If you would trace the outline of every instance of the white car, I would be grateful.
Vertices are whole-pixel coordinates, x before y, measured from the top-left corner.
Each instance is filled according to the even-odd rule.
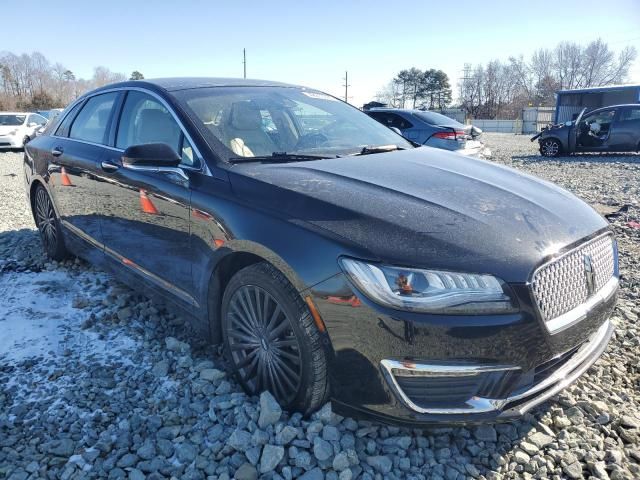
[[[26,143],[31,139],[35,137],[36,130],[47,124],[47,120],[43,116],[33,113],[11,112],[0,112],[0,148],[23,148]]]

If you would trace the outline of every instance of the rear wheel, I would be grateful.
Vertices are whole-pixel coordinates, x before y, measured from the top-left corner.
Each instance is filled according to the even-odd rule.
[[[309,413],[317,409],[327,400],[328,388],[326,354],[321,343],[321,337],[307,307],[295,289],[282,274],[270,264],[263,262],[246,267],[234,275],[226,288],[222,302],[222,332],[227,357],[240,383],[249,394],[256,395],[266,390],[270,391],[283,408]]]
[[[560,155],[562,150],[561,144],[558,140],[554,139],[544,139],[540,144],[540,152],[543,156],[548,157],[556,157]]]
[[[36,189],[34,203],[34,216],[40,235],[45,252],[49,258],[58,261],[68,257],[68,252],[65,247],[60,224],[54,209],[53,204],[45,188],[40,184]]]

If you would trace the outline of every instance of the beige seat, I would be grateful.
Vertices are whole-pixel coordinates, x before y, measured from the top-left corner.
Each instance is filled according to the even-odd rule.
[[[278,150],[277,146],[263,129],[261,111],[250,103],[246,102],[237,102],[232,105],[227,132],[227,138],[229,138],[229,146],[236,155],[248,157],[255,156],[269,155]]]

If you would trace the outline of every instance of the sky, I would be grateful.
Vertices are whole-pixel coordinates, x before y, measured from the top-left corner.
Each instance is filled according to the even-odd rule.
[[[128,75],[134,70],[142,72],[146,78],[181,76],[243,77],[242,51],[247,50],[247,77],[307,85],[344,98],[344,74],[348,70],[350,103],[359,106],[368,101],[403,68],[442,69],[448,74],[454,88],[465,63],[485,63],[494,59],[507,60],[509,56],[529,55],[540,47],[552,48],[560,41],[569,40],[584,43],[600,37],[615,51],[632,44],[640,51],[640,0],[538,0],[526,2],[495,0],[426,1],[422,0],[387,1],[323,0],[218,2],[213,0],[103,0],[30,0],[27,17],[21,2],[7,2],[3,8],[3,17],[22,19],[14,22],[4,22],[0,34],[0,50],[20,54],[40,51],[52,62],[60,62],[80,77],[90,78],[95,66],[101,65]],[[640,83],[640,58],[633,67],[630,82]]]

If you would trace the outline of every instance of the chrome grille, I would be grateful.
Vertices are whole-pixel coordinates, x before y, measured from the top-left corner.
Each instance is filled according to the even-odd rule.
[[[563,255],[538,269],[533,276],[532,288],[536,302],[543,317],[548,322],[572,310],[587,301],[589,297],[600,290],[614,276],[614,250],[613,239],[611,235],[606,235],[590,241]],[[593,273],[593,291],[589,291],[587,276],[585,269],[585,255],[590,256]]]

